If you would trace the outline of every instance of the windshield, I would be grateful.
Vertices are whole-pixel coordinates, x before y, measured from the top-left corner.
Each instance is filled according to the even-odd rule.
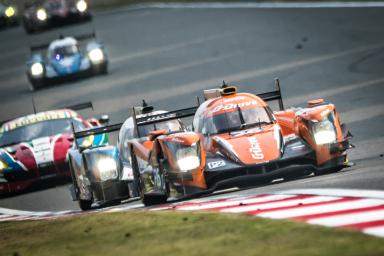
[[[243,109],[239,109],[235,111],[222,113],[222,114],[205,117],[199,123],[198,132],[205,134],[215,134],[233,131],[250,127],[255,126],[261,124],[267,124],[272,122],[265,108],[261,107],[257,107],[255,108]]]
[[[84,124],[80,121],[75,119],[56,119],[54,120],[49,120],[36,123],[16,128],[5,132],[0,134],[0,147],[5,147],[3,146],[17,144],[23,142],[27,142],[37,138],[51,136],[62,133],[72,133],[71,122],[72,120],[76,131],[81,130],[85,128]]]
[[[139,132],[138,137],[143,137],[148,135],[151,131],[158,130],[166,130],[167,132],[182,131],[182,128],[180,122],[177,120],[169,120],[171,121],[166,121],[150,124],[142,126],[139,126],[138,129]]]
[[[66,46],[58,47],[54,49],[52,55],[53,53],[53,59],[54,57],[57,61],[58,60],[62,59],[66,57],[70,57],[78,53],[78,47],[75,45],[68,45]]]

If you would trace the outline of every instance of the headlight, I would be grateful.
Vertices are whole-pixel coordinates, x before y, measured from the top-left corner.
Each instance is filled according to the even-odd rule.
[[[7,9],[6,7],[5,13],[6,17],[7,17],[9,18],[14,16],[16,12],[15,10],[16,9],[11,6],[10,5]]]
[[[85,12],[87,9],[87,3],[83,0],[81,0],[76,3],[76,7],[79,12]]]
[[[47,18],[47,12],[43,9],[38,9],[36,14],[37,18],[41,21],[45,21]]]
[[[97,167],[100,175],[101,180],[104,181],[111,179],[115,179],[118,177],[117,166],[116,161],[112,158],[100,158],[97,163]]]
[[[4,162],[1,160],[0,161],[0,172],[1,172],[8,168],[8,165]]]
[[[198,147],[198,143],[192,146],[184,147],[177,149],[176,156],[179,169],[184,172],[195,169],[200,166],[200,160],[198,152],[199,152]]]
[[[103,51],[99,48],[95,48],[97,49],[93,49],[88,53],[89,59],[90,59],[92,63],[97,64],[103,61],[104,57]]]
[[[312,128],[316,144],[320,145],[332,143],[336,141],[336,134],[334,126],[332,122],[327,118],[326,118],[321,121],[317,123],[314,123]]]
[[[44,69],[42,64],[40,63],[34,63],[31,67],[31,71],[30,69],[32,76],[41,76],[43,73]]]

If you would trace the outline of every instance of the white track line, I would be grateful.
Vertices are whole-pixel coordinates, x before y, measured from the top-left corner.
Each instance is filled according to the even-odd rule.
[[[200,205],[190,205],[177,207],[177,210],[191,211],[192,210],[206,210],[215,208],[224,207],[238,206],[241,204],[246,204],[259,203],[272,201],[277,200],[286,199],[291,198],[296,196],[292,195],[269,195],[271,196],[258,197],[254,198],[237,200],[223,201],[208,203],[210,202],[203,203]]]
[[[292,206],[299,205],[303,205],[312,203],[316,203],[333,201],[341,198],[337,197],[321,196],[315,196],[315,197],[293,200],[289,200],[278,202],[273,202],[269,203],[261,204],[246,206],[241,206],[220,210],[222,212],[238,213],[242,213],[259,210],[271,209],[275,208]]]
[[[298,217],[308,215],[324,213],[330,213],[345,210],[349,210],[362,208],[374,206],[384,205],[384,200],[372,199],[360,199],[362,200],[349,201],[345,202],[335,203],[330,202],[329,204],[314,206],[309,206],[292,209],[282,210],[278,210],[276,211],[257,214],[256,216],[276,219],[280,219]]]
[[[353,2],[339,2],[331,1],[329,2],[276,2],[272,3],[242,2],[234,2],[230,3],[214,2],[187,3],[159,3],[145,4],[136,6],[136,8],[149,8],[172,9],[228,9],[239,8],[243,9],[262,8],[324,8],[350,8],[373,7],[384,7],[384,2],[371,2],[367,1]]]
[[[362,212],[363,213],[344,214],[336,216],[319,218],[310,219],[307,223],[313,224],[324,225],[322,226],[334,227],[348,225],[361,223],[380,220],[384,220],[384,210],[374,210],[376,211]]]
[[[369,198],[373,198],[384,199],[384,191],[378,190],[369,190],[347,189],[334,189],[331,188],[327,189],[301,189],[285,190],[277,193],[280,194],[293,194],[298,195],[302,194],[309,195],[335,196],[344,197],[350,197]]]
[[[384,226],[381,226],[377,227],[373,227],[364,229],[363,232],[364,233],[371,235],[384,237]]]

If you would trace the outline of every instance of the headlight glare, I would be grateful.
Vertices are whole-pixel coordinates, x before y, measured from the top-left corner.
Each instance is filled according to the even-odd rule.
[[[190,146],[179,148],[176,153],[177,163],[180,170],[184,172],[198,168],[200,165],[200,159],[198,153],[198,144],[193,145],[195,146]]]
[[[84,12],[86,11],[88,6],[87,7],[87,3],[83,0],[81,0],[76,3],[76,7],[79,12]]]
[[[45,9],[38,9],[36,14],[37,18],[41,21],[45,21],[47,18],[47,13]]]
[[[88,53],[89,59],[90,59],[92,63],[97,64],[102,62],[104,58],[104,56],[103,51],[99,48],[95,48],[97,49],[93,49]]]
[[[328,144],[332,143],[336,141],[336,134],[334,126],[332,122],[327,118],[325,118],[325,119],[319,122],[313,124],[312,130],[313,130],[314,137],[316,144],[321,145]]]
[[[0,161],[0,172],[1,172],[8,168],[8,165],[4,162],[1,160]]]
[[[34,63],[31,67],[31,71],[30,69],[32,76],[41,76],[43,73],[44,69],[42,64],[40,63]]]
[[[10,18],[10,17],[14,16],[16,12],[15,10],[16,9],[11,6],[10,5],[7,9],[6,7],[5,13],[6,17]]]
[[[115,179],[118,177],[117,166],[116,161],[112,158],[100,158],[97,163],[97,167],[100,175],[101,180],[105,181],[111,179]]]
[[[181,159],[177,160],[178,165],[180,170],[183,171],[187,171],[195,169],[200,166],[200,161],[199,157],[195,156],[188,156]]]

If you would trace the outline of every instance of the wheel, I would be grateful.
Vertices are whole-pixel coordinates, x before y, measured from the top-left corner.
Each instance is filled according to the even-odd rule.
[[[107,75],[108,73],[108,63],[106,62],[102,64],[101,65],[99,68],[99,74],[103,75]]]
[[[150,206],[159,204],[163,204],[167,202],[167,200],[168,196],[165,194],[158,194],[152,193],[150,194],[143,194],[142,199],[143,204],[146,206]]]
[[[81,210],[85,211],[90,210],[92,205],[92,201],[88,200],[81,200],[80,198],[79,202],[79,206],[81,209]]]
[[[42,79],[32,79],[31,77],[30,82],[30,89],[31,91],[35,91],[41,88],[45,85],[45,81]]]
[[[27,20],[24,20],[23,22],[23,26],[26,33],[29,34],[33,34],[36,30],[29,24]]]

